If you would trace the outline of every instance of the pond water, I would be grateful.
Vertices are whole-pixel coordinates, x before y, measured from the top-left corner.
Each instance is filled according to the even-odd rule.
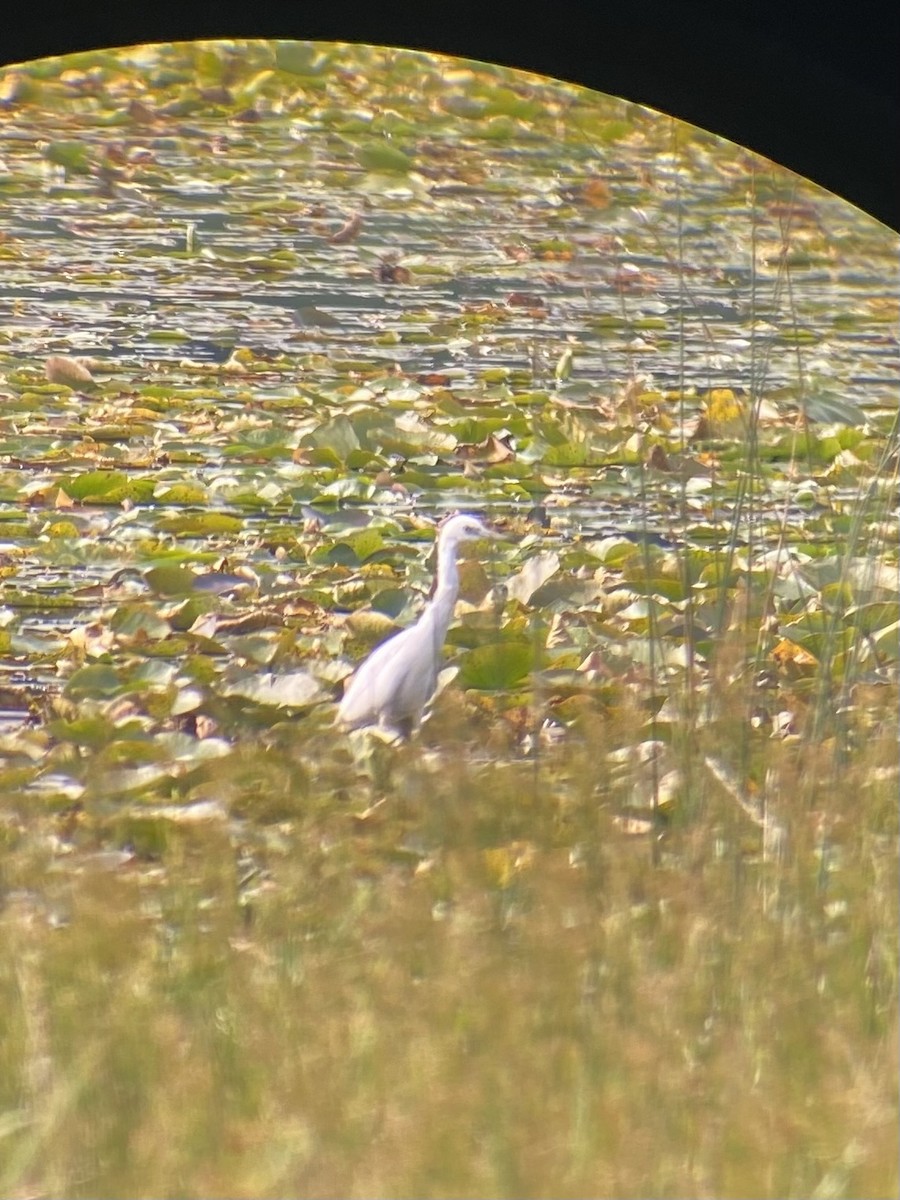
[[[579,557],[582,542],[620,536],[640,549],[755,553],[786,540],[813,554],[835,548],[858,510],[877,547],[883,544],[883,503],[869,469],[888,454],[898,398],[897,237],[849,205],[735,146],[626,102],[495,68],[363,47],[323,49],[314,72],[280,43],[219,44],[213,47],[154,47],[33,65],[11,85],[0,125],[0,329],[0,367],[5,377],[0,437],[0,540],[9,529],[6,599],[20,652],[15,678],[53,679],[68,628],[116,605],[115,575],[178,560],[203,574],[217,556],[249,570],[265,598],[293,592],[346,611],[333,549],[374,516],[386,539],[356,563],[404,565],[402,522],[467,506],[514,523],[537,517],[544,541]],[[81,357],[97,380],[89,388],[44,378],[48,357]],[[318,527],[324,546],[297,534],[304,521]],[[288,546],[287,576],[271,556]]]

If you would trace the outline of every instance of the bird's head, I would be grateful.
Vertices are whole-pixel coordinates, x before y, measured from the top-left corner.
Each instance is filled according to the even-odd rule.
[[[458,514],[446,519],[439,527],[438,540],[441,545],[456,545],[463,541],[481,538],[493,538],[497,535],[478,518],[468,514]]]

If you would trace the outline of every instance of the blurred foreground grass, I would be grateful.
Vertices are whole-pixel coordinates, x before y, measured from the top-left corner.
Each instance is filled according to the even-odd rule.
[[[303,741],[285,725],[266,748],[246,746],[226,769],[213,762],[194,786],[197,820],[169,823],[151,858],[124,859],[70,827],[73,862],[61,871],[46,841],[8,829],[3,868],[9,899],[0,921],[0,1195],[285,1196],[341,1195],[888,1196],[896,1193],[897,903],[895,736],[888,713],[853,760],[830,757],[828,746],[774,743],[768,770],[785,834],[775,854],[702,764],[702,737],[683,747],[681,765],[692,782],[653,837],[628,835],[614,816],[606,753],[626,735],[627,715],[585,726],[583,738],[525,760],[488,754],[485,724],[465,726],[459,696],[447,695],[422,745],[358,761],[326,726]]]

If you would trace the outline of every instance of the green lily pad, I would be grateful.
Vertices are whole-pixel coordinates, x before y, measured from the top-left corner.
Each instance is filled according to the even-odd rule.
[[[192,537],[200,537],[221,534],[234,534],[240,532],[243,527],[243,519],[220,512],[201,513],[159,517],[155,525],[160,531]]]
[[[109,492],[114,489],[121,488],[128,483],[128,477],[124,472],[112,470],[96,470],[72,477],[59,480],[59,486],[71,499],[83,501],[103,502]]]
[[[489,691],[509,689],[522,682],[534,666],[534,645],[530,642],[510,640],[476,647],[467,652],[460,661],[458,681],[462,687]]]
[[[240,697],[261,705],[284,707],[305,708],[326,698],[317,679],[307,671],[298,671],[282,675],[265,674],[251,674],[235,677],[221,688],[222,695]]]
[[[67,679],[63,692],[68,696],[75,698],[102,697],[114,695],[122,689],[122,683],[117,669],[111,665],[96,663],[79,668]]]
[[[407,154],[388,141],[373,140],[365,141],[357,150],[357,160],[365,170],[378,173],[391,173],[405,174],[412,169],[413,161]]]

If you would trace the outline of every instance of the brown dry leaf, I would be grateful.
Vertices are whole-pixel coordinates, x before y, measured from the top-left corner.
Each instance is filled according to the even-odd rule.
[[[626,262],[620,265],[613,275],[612,280],[613,285],[622,292],[633,292],[640,293],[655,289],[660,283],[659,277],[648,271],[643,271],[632,263]]]
[[[348,243],[352,241],[358,236],[363,224],[363,216],[361,212],[357,211],[351,215],[349,219],[334,233],[327,240],[334,245],[340,245]]]
[[[377,272],[377,277],[379,282],[392,284],[405,284],[410,282],[411,278],[411,273],[408,268],[388,260],[384,260],[379,265]]]
[[[74,390],[85,389],[89,390],[98,386],[90,372],[81,361],[75,358],[54,355],[47,358],[44,367],[46,376],[49,382],[66,386]]]
[[[38,485],[24,492],[22,498],[24,503],[34,507],[41,506],[54,509],[64,509],[73,507],[75,502],[62,488],[58,488],[53,485],[45,486]]]
[[[819,223],[819,211],[812,203],[793,200],[789,202],[777,201],[771,201],[764,206],[771,217],[791,221],[798,218],[804,220]]]
[[[127,165],[129,160],[122,142],[111,142],[104,146],[103,151],[104,161],[109,164],[120,166]]]
[[[69,632],[68,639],[73,647],[89,657],[98,658],[108,655],[115,645],[115,635],[111,629],[99,623],[95,623],[78,627]]]
[[[685,439],[688,444],[694,444],[700,442],[705,442],[709,440],[711,436],[709,423],[703,415],[698,415],[696,418],[685,423],[684,432]]]
[[[523,307],[528,309],[533,313],[541,315],[546,313],[546,305],[544,299],[539,295],[533,293],[517,292],[513,292],[507,298],[506,302],[509,307]]]
[[[531,249],[525,245],[519,244],[505,244],[500,247],[506,256],[511,259],[518,262],[524,262],[530,260],[533,256]]]
[[[617,235],[610,233],[606,233],[594,238],[584,244],[589,246],[601,253],[609,255],[620,252],[623,248],[623,243],[621,238]]]
[[[189,633],[211,639],[214,638],[218,628],[218,616],[214,613],[205,613],[198,617],[188,629]]]
[[[576,670],[585,674],[586,678],[590,681],[598,679],[610,679],[614,677],[615,673],[605,660],[599,651],[594,650],[579,664]]]
[[[129,118],[136,124],[151,125],[155,124],[158,120],[158,116],[150,107],[140,100],[132,99],[129,104],[127,110]]]
[[[647,467],[657,470],[664,471],[668,471],[671,469],[667,454],[661,445],[655,444],[652,448],[646,462]]]
[[[472,314],[482,316],[501,316],[505,315],[503,306],[493,301],[471,301],[463,303],[461,310],[463,314]]]
[[[200,92],[200,97],[209,103],[225,106],[229,106],[234,102],[232,94],[226,87],[220,85],[201,89]]]
[[[576,188],[572,189],[572,200],[578,203],[582,203],[594,208],[607,208],[611,202],[611,191],[609,185],[602,179],[598,177],[587,181]]]
[[[456,456],[468,461],[494,464],[515,459],[515,452],[507,440],[495,434],[488,434],[482,442],[476,443],[460,443],[456,449]]]

